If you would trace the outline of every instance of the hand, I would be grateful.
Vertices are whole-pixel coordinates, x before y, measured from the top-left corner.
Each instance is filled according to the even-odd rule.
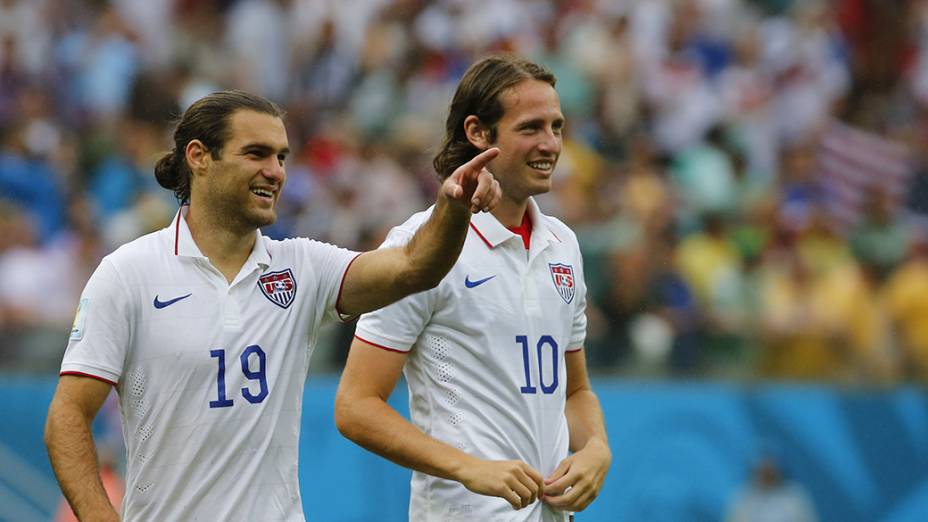
[[[510,503],[514,509],[518,510],[528,506],[535,502],[543,488],[543,479],[540,473],[527,464],[521,461],[494,461],[475,459],[462,473],[461,483],[470,491],[483,495],[501,497]]]
[[[586,508],[597,496],[602,486],[611,462],[611,452],[605,443],[590,443],[586,447],[563,460],[551,475],[546,479],[543,494],[543,500],[550,506],[561,510],[579,512]]]
[[[482,152],[466,163],[457,168],[443,183],[440,190],[440,194],[469,208],[472,213],[492,210],[501,199],[501,190],[499,184],[485,167],[489,162],[499,154],[499,149],[494,147]]]

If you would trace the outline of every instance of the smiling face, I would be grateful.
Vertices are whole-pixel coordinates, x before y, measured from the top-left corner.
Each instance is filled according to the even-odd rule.
[[[203,182],[202,200],[211,213],[221,221],[235,228],[252,229],[272,224],[276,219],[276,204],[286,179],[284,162],[289,152],[288,141],[283,121],[278,117],[249,110],[238,110],[229,118],[229,136],[218,159],[210,159]]]
[[[551,178],[562,148],[562,132],[564,121],[558,96],[553,86],[546,82],[532,79],[527,79],[504,91],[499,98],[504,111],[496,126],[496,135],[492,145],[500,148],[500,155],[487,166],[499,181],[505,199],[524,204],[530,196],[548,192],[552,184]]]

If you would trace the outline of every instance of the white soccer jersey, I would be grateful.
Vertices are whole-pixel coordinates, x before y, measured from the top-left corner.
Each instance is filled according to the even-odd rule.
[[[383,309],[362,316],[355,333],[359,339],[388,350],[410,352],[404,370],[409,389],[411,421],[428,435],[483,459],[521,459],[547,477],[568,454],[568,430],[565,414],[566,387],[565,352],[581,349],[585,336],[585,289],[581,256],[575,236],[562,222],[541,214],[531,198],[528,209],[533,229],[528,253],[520,236],[509,231],[490,214],[475,214],[460,258],[438,287],[406,298]],[[567,520],[567,515],[539,502],[516,512],[504,499],[474,494],[457,482],[413,472],[409,517],[414,522],[487,521],[517,521],[550,522]],[[419,213],[391,231],[383,247],[404,244],[427,219],[431,211]]]
[[[258,233],[253,251],[232,284],[199,252],[180,211],[171,226],[124,245],[102,261],[85,288],[60,373],[86,375],[114,383],[119,395],[128,460],[122,519],[128,521],[303,521],[297,470],[302,393],[317,332],[324,319],[338,317],[335,308],[343,277],[356,253],[307,239],[269,240]]]

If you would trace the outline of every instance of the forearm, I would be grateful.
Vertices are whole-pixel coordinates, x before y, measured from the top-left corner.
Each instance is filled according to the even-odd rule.
[[[60,486],[72,509],[81,521],[118,521],[119,517],[108,499],[100,478],[96,452],[92,437],[90,422],[77,412],[52,406],[46,427],[45,440],[51,464]]]
[[[349,269],[338,305],[339,310],[346,315],[356,315],[381,308],[411,294],[435,288],[449,271],[459,255],[466,237],[470,214],[468,210],[459,208],[458,204],[440,198],[431,216],[405,245],[367,252],[359,256]]]
[[[379,397],[369,397],[352,401],[350,406],[338,405],[336,409],[336,423],[341,433],[347,438],[368,450],[388,459],[397,464],[429,475],[461,482],[461,472],[474,457],[429,436],[410,423]]]
[[[591,443],[601,443],[608,451],[608,443],[603,414],[598,399],[591,389],[582,389],[573,393],[567,398],[565,406],[565,414],[568,422],[571,451],[575,452],[581,450]]]
[[[480,210],[490,211],[495,207],[501,196],[498,182],[483,167],[500,152],[495,147],[481,153],[457,169],[443,182],[434,208],[429,218],[402,247],[381,249],[358,256],[345,276],[337,307],[344,315],[354,315],[377,309],[409,295],[436,287],[450,270],[460,254],[467,234],[471,213]]]
[[[436,286],[452,267],[462,250],[472,212],[493,210],[501,196],[499,185],[485,168],[500,152],[496,147],[490,147],[460,166],[442,183],[434,209],[429,219],[417,232],[405,248],[406,260],[410,269],[407,277],[423,285],[422,290]]]
[[[422,290],[435,287],[454,265],[462,249],[468,230],[471,213],[469,209],[444,197],[440,196],[429,219],[417,231],[411,240],[403,248],[407,272],[404,277],[411,284],[415,285],[417,290]]]

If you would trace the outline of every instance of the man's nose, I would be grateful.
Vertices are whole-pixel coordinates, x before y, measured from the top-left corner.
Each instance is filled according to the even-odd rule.
[[[275,158],[271,158],[266,166],[262,170],[262,174],[269,179],[281,182],[284,180],[286,175],[285,170],[285,166],[283,162]]]
[[[544,134],[538,146],[539,150],[554,154],[560,154],[562,143],[561,138],[553,129],[549,129]]]

